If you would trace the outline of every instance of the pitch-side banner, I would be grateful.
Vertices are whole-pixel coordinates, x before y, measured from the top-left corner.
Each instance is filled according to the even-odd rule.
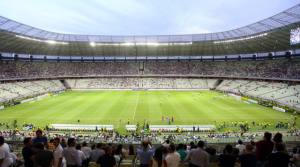
[[[273,106],[273,109],[281,112],[285,112],[285,109],[275,106]]]

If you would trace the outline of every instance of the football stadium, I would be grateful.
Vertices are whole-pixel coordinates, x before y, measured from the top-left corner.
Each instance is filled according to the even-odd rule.
[[[39,166],[45,167],[132,166],[149,166],[238,167],[264,167],[298,167],[300,162],[300,4],[296,3],[277,13],[252,23],[227,30],[213,32],[183,33],[168,35],[105,35],[89,35],[95,32],[88,33],[58,32],[53,29],[42,28],[0,14],[0,167]]]

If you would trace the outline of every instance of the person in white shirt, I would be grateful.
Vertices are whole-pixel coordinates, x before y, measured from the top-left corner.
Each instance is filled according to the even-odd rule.
[[[10,154],[11,150],[10,152],[10,146],[6,143],[5,143],[1,146],[4,147]]]
[[[82,145],[81,151],[83,152],[86,158],[86,163],[83,165],[86,167],[90,166],[89,165],[91,155],[92,151],[93,150],[89,147],[88,147],[86,142],[83,142]]]
[[[55,147],[55,149],[53,153],[54,159],[54,167],[62,167],[63,165],[62,161],[63,159],[63,149],[61,145],[60,144],[60,140],[59,138],[55,138],[54,141],[54,143],[53,143]]]
[[[81,146],[82,145],[78,144],[76,145],[76,149],[79,153],[80,158],[82,166],[85,164],[86,164],[86,158],[85,154],[81,151]]]
[[[68,167],[79,167],[83,164],[81,164],[81,160],[79,152],[75,149],[76,142],[74,138],[69,138],[67,143],[68,145],[68,147],[63,150],[63,155],[66,160],[67,166]]]
[[[180,158],[179,152],[178,154],[175,150],[176,150],[174,143],[173,145],[173,143],[169,145],[169,147],[168,151],[169,151],[164,160],[164,163],[166,167],[178,167],[181,159]]]
[[[166,148],[168,148],[170,145],[170,140],[167,139],[164,143],[161,144]]]
[[[190,166],[195,166],[208,167],[209,165],[209,154],[205,151],[203,150],[204,146],[204,142],[203,141],[199,141],[197,145],[197,148],[191,150],[186,157],[185,161],[188,161]]]
[[[235,146],[239,151],[239,155],[243,154],[246,148],[247,147],[243,144],[242,140],[238,140],[238,144]]]
[[[2,136],[0,136],[0,167],[9,167],[11,164],[12,166],[13,160],[10,154],[10,150],[8,149],[7,148],[7,147],[4,142],[4,137]]]

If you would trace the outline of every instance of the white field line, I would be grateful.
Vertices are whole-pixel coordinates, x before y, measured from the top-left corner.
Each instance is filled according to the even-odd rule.
[[[138,104],[139,100],[140,92],[138,92],[138,95],[136,101],[135,108],[134,109],[133,120],[134,122],[135,117]]]

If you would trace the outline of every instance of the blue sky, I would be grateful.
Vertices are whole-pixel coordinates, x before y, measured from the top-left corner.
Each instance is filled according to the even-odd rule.
[[[0,0],[0,15],[35,27],[51,31],[62,33],[100,35],[148,35],[189,34],[213,32],[223,31],[232,29],[247,25],[271,16],[291,7],[299,3],[299,0]]]

